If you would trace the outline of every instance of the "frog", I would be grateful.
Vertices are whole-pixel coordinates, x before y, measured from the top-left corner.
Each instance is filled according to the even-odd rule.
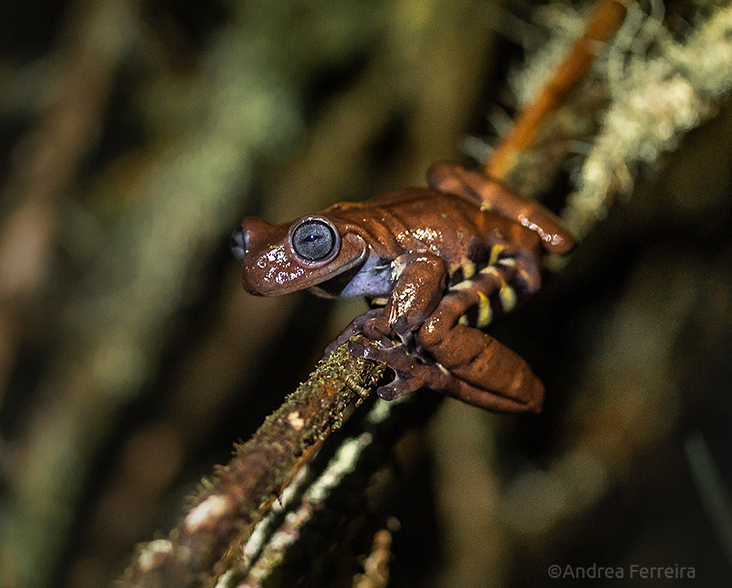
[[[231,237],[231,251],[241,264],[243,288],[251,294],[262,296],[280,295],[306,289],[325,297],[366,296],[373,308],[352,321],[335,341],[325,349],[325,358],[345,341],[352,355],[388,365],[393,378],[377,387],[377,395],[386,400],[398,399],[423,387],[493,412],[540,412],[545,396],[544,385],[522,357],[484,331],[495,318],[513,309],[539,290],[544,254],[565,255],[575,247],[575,240],[559,219],[539,202],[523,198],[500,181],[456,164],[438,163],[427,172],[427,186],[402,188],[359,203],[338,203],[317,214],[306,215],[290,223],[273,225],[255,217],[246,217]]]

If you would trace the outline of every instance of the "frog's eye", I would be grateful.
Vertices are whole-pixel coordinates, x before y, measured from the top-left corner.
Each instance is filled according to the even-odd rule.
[[[292,233],[292,247],[296,254],[307,261],[321,261],[327,258],[333,254],[337,248],[338,240],[334,228],[329,224],[322,220],[316,219],[309,219],[302,222]]]
[[[239,262],[243,261],[246,255],[248,247],[247,246],[244,229],[241,226],[235,230],[231,236],[230,245],[231,250],[234,256]]]

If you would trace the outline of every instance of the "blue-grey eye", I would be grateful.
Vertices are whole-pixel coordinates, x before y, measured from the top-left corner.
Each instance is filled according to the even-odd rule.
[[[230,247],[233,254],[236,259],[241,262],[244,260],[247,252],[247,245],[243,227],[239,226],[232,234],[230,242]]]
[[[337,242],[335,233],[333,229],[330,225],[323,221],[315,219],[311,219],[303,222],[295,229],[292,235],[292,245],[295,253],[304,259],[310,261],[317,261],[325,259],[333,253]]]

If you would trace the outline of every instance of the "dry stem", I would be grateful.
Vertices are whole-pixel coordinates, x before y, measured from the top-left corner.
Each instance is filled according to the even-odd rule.
[[[485,171],[489,176],[500,179],[506,179],[515,167],[522,152],[528,149],[534,142],[546,122],[568,99],[588,72],[598,52],[598,44],[610,41],[622,23],[626,13],[626,5],[616,0],[603,0],[596,9],[582,37],[576,41],[555,73],[532,103],[521,112],[508,135],[503,139],[492,157],[485,166]]]

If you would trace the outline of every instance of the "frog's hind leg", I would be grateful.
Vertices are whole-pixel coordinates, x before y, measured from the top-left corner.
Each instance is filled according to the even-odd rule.
[[[499,395],[471,385],[455,377],[453,384],[445,389],[445,393],[468,404],[491,411],[504,412],[524,412],[528,411],[539,412],[543,403],[544,391],[543,387],[534,391],[527,402],[520,399]],[[536,380],[540,386],[541,381]]]
[[[538,290],[541,284],[540,270],[536,255],[530,251],[511,251],[505,247],[492,257],[489,264],[470,277],[451,286],[436,308],[420,329],[420,336],[423,343],[434,344],[434,339],[431,334],[437,332],[437,336],[459,322],[464,325],[481,329],[485,328],[500,314],[511,311],[518,303]]]
[[[506,405],[512,407],[512,411],[523,410],[540,411],[544,395],[544,386],[525,361],[517,354],[482,331],[457,323],[447,334],[439,344],[429,347],[430,352],[440,364],[446,368],[455,377],[455,381],[445,389],[447,393],[470,404],[488,408]]]
[[[564,254],[570,251],[575,245],[575,240],[569,231],[563,227],[559,219],[538,202],[526,199],[515,193],[499,182],[480,173],[466,169],[460,166],[442,163],[432,166],[428,172],[428,182],[431,187],[444,191],[460,195],[524,226],[539,234],[544,248],[551,253]]]
[[[417,337],[422,354],[430,356],[457,380],[444,388],[447,393],[475,405],[485,407],[512,406],[511,410],[539,410],[543,399],[544,387],[521,357],[485,333],[477,329],[484,327],[492,320],[495,309],[510,310],[517,301],[517,292],[508,282],[529,291],[538,287],[538,283],[525,284],[523,277],[537,274],[528,259],[513,259],[511,263],[499,263],[485,268],[472,278],[459,283],[448,292],[433,313],[422,326]]]
[[[544,393],[542,383],[529,372],[531,379],[529,388],[524,381],[518,381],[518,388],[522,390],[526,389],[528,394],[503,395],[461,380],[439,363],[424,361],[406,352],[403,346],[388,348],[380,348],[351,341],[348,348],[354,355],[375,361],[386,363],[394,372],[394,380],[377,388],[377,395],[386,400],[394,400],[424,387],[440,391],[448,395],[475,406],[489,410],[507,412],[539,411],[541,407]],[[517,368],[528,370],[528,366],[518,356],[496,341],[491,339],[494,344],[502,349],[501,357],[496,358],[498,364],[491,368],[490,386],[497,389],[512,388],[513,381],[517,376]],[[515,362],[507,362],[507,356],[502,354],[509,354],[522,365],[517,366]],[[482,335],[480,331],[470,330]]]

